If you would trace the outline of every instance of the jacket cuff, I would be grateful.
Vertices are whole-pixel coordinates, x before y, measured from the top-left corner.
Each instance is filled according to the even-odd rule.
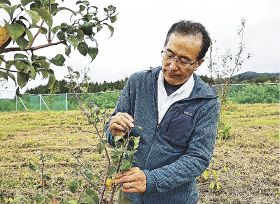
[[[148,193],[155,192],[156,186],[156,185],[151,172],[148,170],[143,170],[144,173],[146,177],[146,193]]]

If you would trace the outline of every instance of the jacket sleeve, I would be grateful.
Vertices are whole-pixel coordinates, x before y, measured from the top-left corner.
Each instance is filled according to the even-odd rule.
[[[134,83],[133,83],[135,76],[136,78],[135,74],[131,76],[125,85],[119,97],[114,111],[110,117],[110,120],[106,123],[105,128],[106,137],[110,145],[115,146],[114,138],[111,134],[109,130],[109,123],[111,119],[112,116],[116,115],[116,113],[120,112],[124,112],[130,114],[133,118],[133,105],[134,107],[133,95],[135,94],[132,87],[134,86]]]
[[[217,134],[217,126],[219,115],[219,104],[218,100],[214,100],[215,102],[201,110],[197,117],[196,121],[196,125],[188,147],[184,155],[183,155],[177,160],[175,162],[157,169],[151,170],[144,170],[147,179],[146,190],[147,193],[152,192],[166,192],[171,190],[194,179],[198,176],[202,174],[203,172],[209,165],[212,155]]]

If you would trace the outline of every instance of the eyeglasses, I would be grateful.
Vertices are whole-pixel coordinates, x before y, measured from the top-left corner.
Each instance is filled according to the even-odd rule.
[[[181,66],[190,66],[198,62],[196,61],[192,62],[189,58],[182,56],[176,54],[170,50],[166,49],[165,49],[161,51],[162,56],[164,60],[171,61],[172,59],[176,59],[177,63],[178,61]]]

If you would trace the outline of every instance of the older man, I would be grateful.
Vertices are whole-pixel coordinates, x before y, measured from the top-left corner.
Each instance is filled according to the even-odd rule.
[[[200,23],[189,21],[179,21],[171,26],[168,32],[164,46],[161,52],[162,56],[162,66],[133,74],[129,79],[123,90],[111,119],[107,126],[107,137],[110,143],[114,144],[114,136],[123,134],[127,130],[132,128],[136,125],[143,127],[140,138],[140,142],[135,157],[135,167],[116,175],[115,183],[122,183],[122,190],[119,203],[150,204],[196,204],[199,196],[196,187],[196,179],[208,166],[211,159],[217,132],[217,124],[219,112],[219,103],[216,93],[194,73],[203,62],[211,41],[207,31]]]

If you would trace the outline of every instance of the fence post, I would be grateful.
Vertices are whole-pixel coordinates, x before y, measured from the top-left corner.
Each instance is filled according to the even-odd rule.
[[[68,111],[68,102],[67,93],[66,91],[65,98],[65,110]]]
[[[18,98],[17,100],[17,95],[15,96],[16,98],[16,111],[18,111],[18,100],[17,102]]]
[[[41,101],[41,94],[39,94],[39,99],[40,111],[41,111],[42,102]]]

